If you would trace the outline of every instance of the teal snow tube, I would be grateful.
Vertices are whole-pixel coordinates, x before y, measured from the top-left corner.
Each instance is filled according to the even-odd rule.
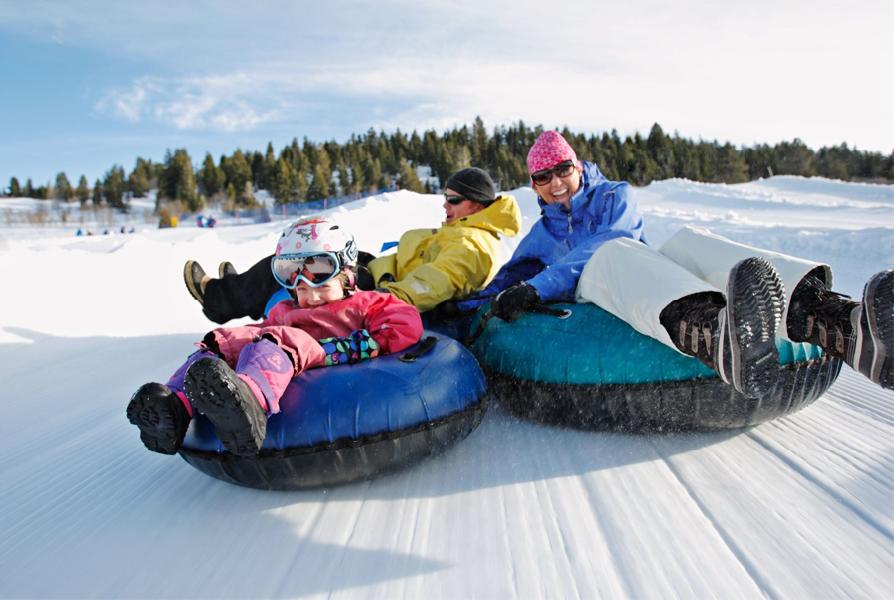
[[[551,307],[571,310],[567,318],[529,312],[513,323],[491,318],[471,349],[488,376],[489,391],[515,414],[536,420],[580,428],[631,431],[713,430],[751,426],[795,411],[815,401],[835,380],[841,368],[841,360],[827,356],[816,346],[777,340],[780,356],[779,377],[775,388],[763,398],[747,398],[719,379],[715,372],[694,358],[685,356],[661,343],[632,329],[629,325],[593,304],[558,304]]]

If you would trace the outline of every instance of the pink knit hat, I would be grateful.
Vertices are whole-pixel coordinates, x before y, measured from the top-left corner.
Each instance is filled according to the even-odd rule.
[[[578,160],[575,152],[564,138],[557,131],[549,130],[542,133],[537,139],[531,148],[527,156],[527,164],[528,170],[531,174],[544,169],[550,168],[564,161],[571,160],[577,164]]]

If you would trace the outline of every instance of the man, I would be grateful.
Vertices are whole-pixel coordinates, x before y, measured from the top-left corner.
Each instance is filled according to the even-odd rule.
[[[457,307],[466,311],[493,298],[492,314],[510,322],[540,303],[560,301],[590,301],[630,324],[633,328],[715,369],[722,379],[747,396],[759,397],[769,392],[776,383],[778,358],[775,342],[778,322],[784,323],[780,336],[816,344],[885,388],[894,388],[894,271],[879,272],[867,283],[862,304],[831,291],[831,269],[826,265],[738,244],[704,230],[685,228],[656,251],[644,243],[642,218],[626,182],[608,182],[595,164],[578,160],[574,151],[557,131],[548,131],[539,136],[527,156],[527,164],[543,215],[486,289]]]
[[[486,172],[477,168],[468,168],[455,173],[446,182],[444,196],[445,223],[438,229],[411,230],[402,235],[396,253],[377,258],[366,255],[365,268],[358,276],[358,287],[384,290],[417,307],[420,312],[429,311],[445,301],[462,298],[485,285],[497,271],[501,235],[514,236],[520,231],[521,215],[515,199],[509,195],[497,196],[495,184]],[[237,274],[229,263],[221,263],[219,280],[208,277],[196,261],[187,261],[184,268],[184,277],[188,290],[203,307],[203,311],[209,319],[221,324],[231,319],[247,316],[257,319],[262,317],[269,298],[280,289],[270,270],[270,257],[266,257],[242,274]]]

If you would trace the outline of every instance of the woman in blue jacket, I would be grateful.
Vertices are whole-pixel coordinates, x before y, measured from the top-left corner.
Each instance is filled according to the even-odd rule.
[[[591,301],[642,332],[685,354],[694,356],[718,372],[721,378],[747,396],[761,396],[772,390],[778,376],[775,336],[817,344],[885,388],[894,389],[894,269],[878,273],[866,284],[862,303],[832,292],[830,266],[732,242],[703,229],[685,228],[657,250],[645,245],[642,219],[628,183],[607,181],[595,164],[581,161],[561,134],[549,130],[537,138],[527,157],[527,166],[542,210],[541,217],[491,283],[475,297],[458,305],[468,311],[494,297],[492,314],[510,322],[542,302]]]

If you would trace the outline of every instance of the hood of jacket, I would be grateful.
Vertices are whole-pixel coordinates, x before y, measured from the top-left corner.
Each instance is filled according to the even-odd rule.
[[[502,194],[491,205],[476,213],[453,221],[444,225],[445,228],[458,227],[474,227],[505,236],[515,236],[521,229],[521,212],[515,199],[512,195]]]

